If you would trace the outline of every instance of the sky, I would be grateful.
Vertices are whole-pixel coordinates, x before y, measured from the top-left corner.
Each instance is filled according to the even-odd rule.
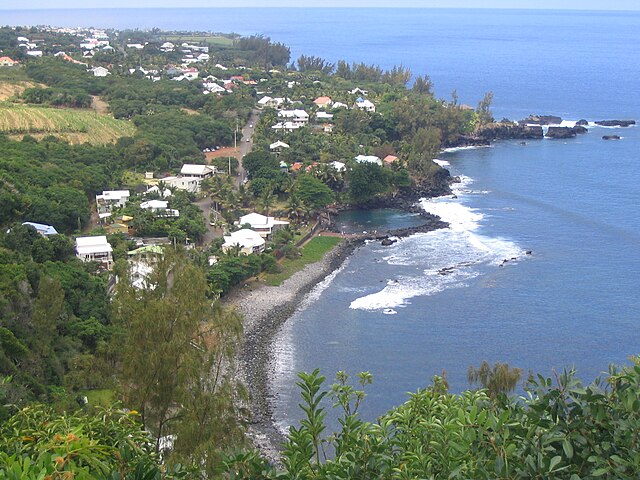
[[[135,8],[206,7],[210,8],[221,7],[374,7],[455,8],[498,8],[543,9],[608,10],[640,10],[640,0],[615,0],[607,2],[602,0],[449,0],[286,0],[235,0],[231,3],[227,0],[112,0],[103,4],[81,0],[25,0],[18,2],[11,0],[0,0],[0,10],[44,9],[59,8],[95,8],[103,5],[109,8]]]

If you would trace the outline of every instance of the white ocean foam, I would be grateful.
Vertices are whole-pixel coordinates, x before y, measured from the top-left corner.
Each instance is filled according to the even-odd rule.
[[[448,199],[436,198],[434,199],[425,199],[421,201],[421,205],[427,212],[438,216],[444,221],[450,224],[450,228],[455,231],[466,231],[475,230],[483,216],[478,210],[464,205],[461,203]]]
[[[491,148],[491,146],[489,145],[480,145],[476,146],[472,146],[452,147],[442,149],[442,153],[451,153],[460,151],[477,149],[482,148]]]
[[[311,304],[318,300],[322,293],[328,288],[331,283],[340,272],[344,270],[349,262],[349,260],[347,260],[338,268],[325,277],[322,281],[315,285],[311,291],[307,294],[301,302],[297,310],[307,308]]]
[[[433,162],[442,167],[445,167],[450,166],[450,162],[449,162],[445,160],[437,159],[433,159]]]
[[[437,215],[444,221],[449,222],[450,228],[417,234],[402,239],[389,249],[381,250],[382,260],[393,266],[401,267],[403,273],[397,277],[389,280],[380,290],[360,296],[351,302],[350,308],[368,311],[381,311],[406,306],[412,298],[432,295],[447,289],[465,287],[470,280],[482,274],[482,267],[503,267],[517,263],[512,259],[518,259],[524,256],[524,250],[513,241],[499,237],[491,237],[477,233],[484,216],[480,210],[470,207],[462,203],[469,191],[467,187],[473,183],[473,179],[463,176],[460,183],[454,185],[457,198],[443,197],[432,199],[423,199],[420,204],[427,212]],[[416,274],[411,274],[412,267],[416,269]]]

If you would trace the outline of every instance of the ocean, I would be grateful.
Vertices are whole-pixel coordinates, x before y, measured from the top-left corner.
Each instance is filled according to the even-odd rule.
[[[337,370],[372,372],[374,380],[361,411],[370,420],[407,399],[407,393],[428,385],[432,377],[445,371],[452,392],[467,389],[467,366],[499,361],[548,376],[564,368],[575,367],[583,380],[591,381],[612,363],[624,364],[629,355],[640,353],[640,167],[640,129],[589,126],[589,132],[575,139],[496,143],[492,147],[444,152],[438,160],[462,181],[455,186],[456,196],[424,201],[424,208],[450,222],[451,228],[405,238],[388,248],[372,242],[357,250],[340,269],[317,287],[280,331],[274,344],[276,373],[271,380],[275,419],[284,427],[300,418],[295,372],[319,367],[331,379]],[[415,74],[430,74],[439,96],[447,98],[455,88],[461,102],[475,106],[487,90],[494,92],[494,116],[521,119],[532,113],[558,115],[567,120],[640,119],[640,97],[637,87],[640,76],[640,13],[509,10],[348,9],[151,9],[147,10],[2,11],[3,24],[93,25],[100,27],[198,30],[264,34],[291,47],[293,60],[302,53],[329,59],[374,63],[387,68],[401,63]],[[394,210],[351,214],[340,219],[342,229],[356,231],[413,225],[417,218]],[[601,140],[607,133],[623,136],[618,142]]]

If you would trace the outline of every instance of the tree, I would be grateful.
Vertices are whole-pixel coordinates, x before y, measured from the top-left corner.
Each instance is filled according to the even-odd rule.
[[[207,298],[208,288],[203,272],[187,260],[185,253],[166,250],[148,279],[153,288],[139,290],[131,286],[127,270],[122,272],[114,300],[115,317],[121,331],[113,341],[122,353],[118,374],[124,404],[139,410],[144,425],[154,436],[157,451],[160,447],[162,438],[171,434],[178,434],[176,455],[181,458],[189,458],[197,462],[208,462],[207,452],[201,448],[206,442],[209,455],[237,444],[242,436],[239,414],[231,398],[239,388],[233,378],[234,349],[241,333],[241,318]],[[201,425],[208,425],[208,431],[192,436]]]
[[[408,159],[408,167],[411,172],[423,177],[428,175],[436,165],[433,160],[438,154],[440,150],[441,142],[440,138],[441,134],[439,130],[434,128],[426,129],[418,129],[411,144],[411,150]]]
[[[483,98],[478,104],[477,111],[479,126],[484,126],[488,124],[493,122],[494,120],[491,110],[491,106],[493,99],[493,92],[487,92]]]
[[[298,198],[312,209],[316,210],[324,207],[334,201],[334,195],[330,188],[326,184],[310,175],[305,174],[299,176],[294,185],[293,191]]]
[[[358,163],[353,165],[348,174],[349,190],[349,194],[352,201],[357,204],[365,203],[377,195],[386,192],[390,186],[390,171],[374,163]]]
[[[416,77],[412,90],[417,93],[432,96],[434,95],[433,88],[434,86],[429,75],[420,76]]]
[[[478,369],[473,366],[469,366],[467,376],[468,380],[471,385],[478,384],[487,391],[490,397],[494,398],[501,394],[506,394],[512,392],[516,387],[518,382],[522,376],[522,370],[518,368],[512,368],[506,363],[497,362],[492,368],[487,361],[483,361]]]

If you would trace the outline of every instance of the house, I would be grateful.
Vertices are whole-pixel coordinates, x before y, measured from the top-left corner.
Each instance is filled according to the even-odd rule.
[[[367,99],[358,98],[356,101],[356,107],[369,112],[373,112],[377,111],[375,106],[372,102]]]
[[[131,43],[126,45],[127,48],[132,49],[140,50],[144,49],[144,45],[143,44],[135,43]]]
[[[263,96],[257,103],[257,108],[261,109],[266,107],[279,109],[283,106],[285,102],[285,98],[279,97],[273,98],[269,96]]]
[[[320,108],[325,108],[329,107],[332,103],[332,101],[330,97],[324,96],[320,96],[312,102]]]
[[[167,198],[173,195],[169,188],[166,188],[161,191],[159,186],[158,185],[154,185],[154,186],[149,187],[145,193],[144,194],[145,196],[153,194],[157,195],[161,198]]]
[[[263,252],[265,248],[265,240],[259,233],[253,230],[245,228],[231,233],[227,236],[224,236],[224,244],[222,245],[222,249],[225,253],[236,248],[240,248],[239,252],[246,255]]]
[[[368,93],[368,91],[361,89],[358,87],[356,87],[356,88],[348,92],[351,94],[355,94],[353,95],[359,94],[357,95],[362,95],[366,96]]]
[[[299,109],[292,110],[281,110],[277,113],[279,118],[285,119],[285,121],[293,123],[294,125],[303,126],[308,124],[309,120],[309,115],[306,111]]]
[[[315,114],[317,119],[320,120],[329,120],[333,119],[334,115],[332,114],[327,113],[323,111],[320,111]]]
[[[49,225],[32,222],[27,221],[22,223],[22,225],[27,225],[32,227],[36,229],[37,233],[44,237],[52,235],[57,235],[58,233],[54,227]]]
[[[333,133],[334,124],[325,124],[321,126],[324,133],[329,133],[329,134]]]
[[[130,196],[130,190],[118,190],[116,191],[105,191],[100,195],[96,196],[97,209],[99,214],[109,214],[114,207],[120,208],[125,206]],[[101,218],[105,218],[102,215]]]
[[[302,125],[293,123],[294,122],[279,122],[274,125],[270,128],[277,130],[281,130],[292,131],[298,129],[302,127]]]
[[[181,175],[187,177],[195,177],[203,179],[208,178],[215,174],[215,167],[206,165],[194,164],[184,164],[181,169]]]
[[[27,51],[26,54],[33,57],[41,57],[43,56],[43,52],[39,50],[29,50],[31,51]]]
[[[18,62],[6,56],[2,56],[1,58],[0,56],[0,66],[4,67],[8,67],[16,65]]]
[[[383,162],[384,164],[389,166],[398,161],[399,160],[397,156],[391,155],[387,155],[383,160]]]
[[[169,187],[171,187],[191,193],[198,193],[201,187],[200,186],[202,178],[193,176],[173,176],[169,177],[166,177],[160,180],[163,182]]]
[[[270,149],[272,152],[279,153],[285,148],[290,148],[290,146],[286,143],[278,140],[270,145]]]
[[[290,170],[296,172],[301,170],[304,164],[302,163],[304,162],[295,162],[291,165]]]
[[[149,280],[155,266],[162,257],[164,253],[163,247],[159,245],[147,245],[128,252],[130,268],[130,280],[133,287],[140,289],[151,288],[153,290],[154,286]]]
[[[179,217],[179,211],[174,209],[168,209],[168,202],[163,200],[150,200],[141,203],[140,206],[141,209],[149,210],[154,213],[158,216],[167,217]]]
[[[332,161],[330,164],[330,166],[338,172],[341,172],[345,171],[345,163],[337,161]]]
[[[165,42],[160,46],[160,50],[164,52],[170,52],[174,51],[175,47],[175,46],[173,43],[169,42]]]
[[[113,250],[111,246],[108,242],[105,236],[92,236],[88,237],[76,237],[76,255],[82,262],[98,262],[103,267],[110,271],[113,266],[113,258],[112,254]]]
[[[249,225],[251,229],[259,233],[263,238],[267,238],[276,230],[284,226],[289,225],[288,221],[277,220],[273,217],[265,216],[254,212],[241,217],[237,224],[242,225]]]
[[[379,157],[372,155],[359,155],[355,157],[355,161],[358,163],[373,163],[382,166],[383,162],[382,161]]]
[[[348,109],[348,105],[344,103],[340,102],[335,102],[334,104],[333,102],[332,108],[335,109],[341,108]]]
[[[203,85],[204,90],[205,89],[203,93],[207,94],[212,93],[219,93],[226,92],[226,89],[218,84],[213,82],[207,82],[203,83]]]
[[[100,66],[96,67],[95,67],[90,70],[96,78],[97,77],[105,77],[110,74],[111,74],[107,68]]]

